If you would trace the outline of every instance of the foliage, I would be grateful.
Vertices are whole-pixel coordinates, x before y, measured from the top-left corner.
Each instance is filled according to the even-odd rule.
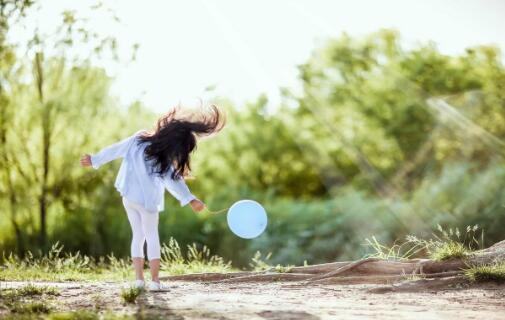
[[[15,303],[11,305],[10,311],[13,313],[18,314],[46,314],[50,312],[51,311],[51,307],[50,307],[44,302],[38,301],[34,301],[36,302],[25,302],[27,303],[19,302],[15,302]]]
[[[22,287],[15,290],[14,289],[14,294],[17,296],[39,296],[44,294],[48,295],[52,295],[54,296],[59,295],[59,294],[57,289],[53,287],[43,286],[37,286],[30,284],[27,285]]]
[[[478,265],[472,266],[465,270],[465,274],[471,281],[482,282],[492,281],[496,282],[501,283],[505,282],[505,263],[501,262],[502,263],[498,263],[487,265]]]
[[[474,250],[483,248],[484,236],[484,231],[480,229],[480,239],[476,238],[479,232],[479,225],[466,226],[466,231],[462,234],[458,228],[450,228],[446,231],[442,226],[438,225],[437,230],[430,239],[421,239],[413,235],[408,235],[405,241],[398,243],[396,240],[391,247],[380,243],[375,237],[366,240],[366,246],[372,249],[372,252],[366,256],[371,257],[390,260],[404,260],[417,257],[424,257],[427,255],[432,259],[436,261],[442,261],[454,259],[463,259],[471,255]]]
[[[409,241],[398,244],[396,241],[390,246],[379,243],[374,235],[371,239],[367,238],[365,239],[366,243],[364,244],[372,249],[372,253],[366,256],[376,258],[387,260],[408,260],[417,255],[421,252],[426,250],[426,245],[421,242],[414,242],[414,244]]]
[[[51,280],[56,281],[79,280],[83,281],[98,280],[124,280],[134,277],[129,260],[117,258],[113,255],[96,258],[82,255],[78,252],[74,254],[62,252],[63,247],[56,242],[47,254],[34,255],[29,251],[24,259],[12,254],[5,258],[0,266],[2,270],[0,280]],[[225,263],[223,258],[216,255],[211,255],[209,249],[204,246],[200,251],[195,243],[189,247],[187,258],[183,258],[179,245],[173,237],[166,246],[163,242],[162,247],[161,270],[163,274],[173,275],[200,272],[225,272],[234,270],[229,262]],[[17,296],[21,294],[30,295],[40,293],[57,295],[57,291],[53,288],[37,287],[29,286],[16,292]]]
[[[168,245],[163,243],[161,250],[161,270],[177,275],[178,274],[210,272],[225,272],[232,271],[231,262],[225,263],[222,257],[215,255],[211,255],[209,248],[204,246],[200,250],[195,243],[188,247],[186,258],[185,259],[177,242],[174,238],[170,238]]]
[[[121,294],[120,292],[121,297],[125,303],[135,303],[137,298],[138,298],[143,291],[141,288],[133,287],[127,287],[129,288],[125,288],[121,289]]]

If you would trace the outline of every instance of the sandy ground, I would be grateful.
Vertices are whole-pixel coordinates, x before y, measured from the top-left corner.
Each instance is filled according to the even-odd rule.
[[[60,288],[60,295],[50,302],[53,307],[63,311],[84,309],[100,311],[110,310],[129,314],[162,315],[164,319],[269,319],[397,319],[505,319],[505,285],[491,285],[469,288],[459,288],[411,293],[390,292],[379,294],[366,292],[371,288],[376,288],[378,285],[365,285],[343,286],[339,285],[306,287],[294,286],[290,283],[273,283],[210,284],[183,282],[171,282],[171,291],[157,293],[145,292],[138,299],[137,304],[124,304],[119,296],[123,283],[81,283],[69,282],[63,283],[29,282],[36,285],[47,285]],[[1,288],[22,286],[28,282],[1,282]]]

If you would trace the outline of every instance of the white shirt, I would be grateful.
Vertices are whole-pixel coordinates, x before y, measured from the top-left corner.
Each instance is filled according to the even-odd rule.
[[[152,167],[151,163],[144,160],[144,150],[148,143],[138,144],[138,135],[143,131],[138,131],[133,135],[123,140],[109,146],[91,156],[92,168],[97,169],[104,164],[118,158],[123,158],[116,180],[114,185],[121,195],[131,202],[141,205],[148,211],[157,212],[164,210],[164,190],[165,188],[184,206],[197,197],[192,194],[182,178],[174,180],[170,177],[173,170],[172,166],[168,173],[162,177],[155,173],[151,173]]]

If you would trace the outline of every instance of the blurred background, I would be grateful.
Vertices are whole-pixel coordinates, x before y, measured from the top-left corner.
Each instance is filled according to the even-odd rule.
[[[197,0],[179,1],[64,1],[2,0],[0,6],[0,252],[22,256],[30,252],[46,252],[55,241],[64,245],[64,250],[98,257],[112,253],[126,258],[129,254],[131,232],[119,195],[113,185],[120,159],[95,171],[79,167],[80,154],[94,152],[143,128],[151,129],[156,119],[175,104],[216,103],[227,112],[227,126],[217,137],[201,140],[193,157],[193,179],[187,185],[213,210],[225,208],[241,198],[261,201],[269,215],[269,226],[262,236],[251,241],[238,239],[227,229],[225,215],[195,215],[188,207],[182,208],[167,192],[165,212],[160,215],[160,237],[163,242],[174,236],[182,246],[195,242],[239,266],[246,266],[255,252],[272,253],[272,263],[291,264],[314,263],[360,258],[367,252],[364,239],[374,236],[383,243],[393,243],[411,234],[428,237],[437,225],[462,228],[477,224],[485,230],[485,246],[505,239],[505,78],[504,57],[505,3],[501,1],[313,1],[303,0],[265,1]]]

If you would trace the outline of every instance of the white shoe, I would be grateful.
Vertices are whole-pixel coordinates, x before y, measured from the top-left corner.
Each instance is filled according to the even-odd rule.
[[[135,280],[130,287],[138,289],[142,289],[142,291],[145,287],[145,283],[144,280]]]
[[[152,291],[158,292],[161,291],[169,291],[168,287],[167,287],[159,282],[151,281],[149,285],[149,290]]]

